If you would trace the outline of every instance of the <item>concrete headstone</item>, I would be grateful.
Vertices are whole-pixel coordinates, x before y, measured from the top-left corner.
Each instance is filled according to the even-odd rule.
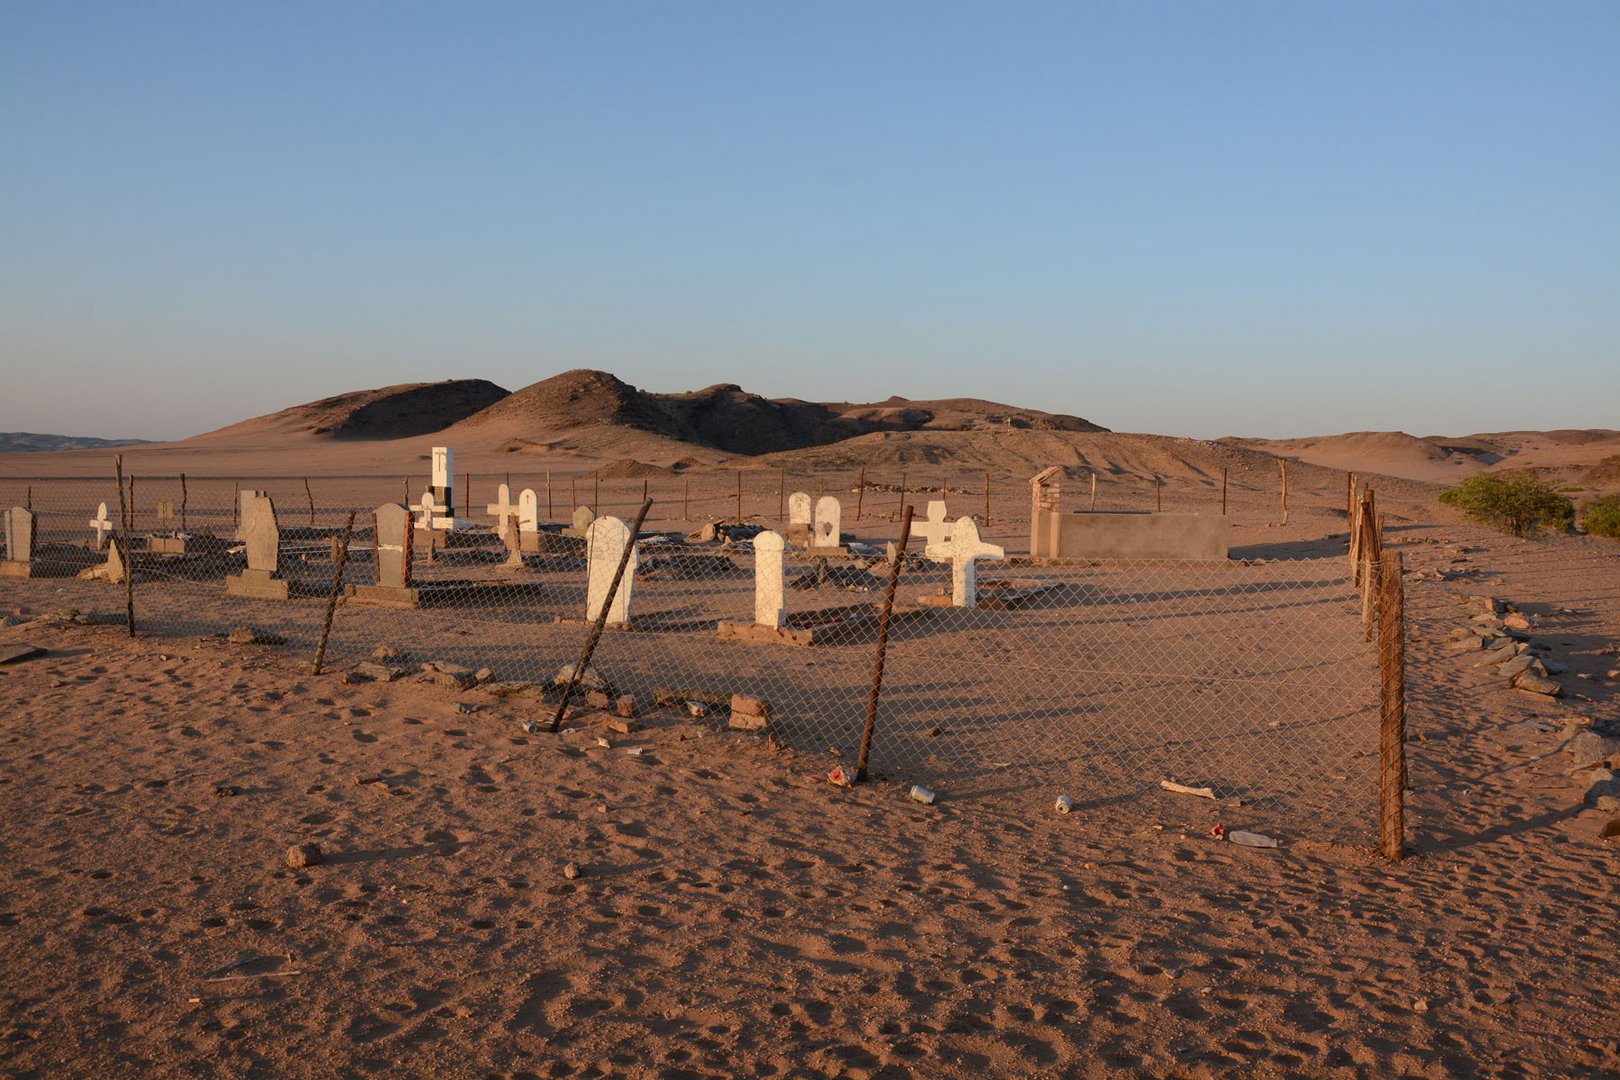
[[[790,525],[802,525],[808,527],[812,521],[812,500],[808,492],[798,491],[790,495],[788,501],[788,519]]]
[[[376,583],[379,587],[408,588],[412,586],[411,565],[413,534],[413,525],[410,512],[401,504],[389,503],[378,506],[374,512],[376,543]]]
[[[841,504],[835,496],[827,495],[820,498],[815,505],[813,547],[830,548],[842,545],[841,520]]]
[[[785,570],[785,539],[774,531],[766,531],[756,535],[753,540],[755,561],[755,622],[759,625],[780,629],[786,617],[784,584]]]
[[[5,534],[6,546],[5,557],[8,562],[26,565],[33,562],[35,551],[35,515],[25,507],[13,506],[5,514]]]
[[[247,564],[249,569],[274,574],[279,571],[279,527],[272,499],[266,495],[258,495],[245,508],[242,531],[247,547]]]
[[[626,546],[631,546],[631,552],[618,588],[608,609],[607,623],[613,625],[629,625],[634,578],[639,559],[628,524],[616,517],[606,516],[593,520],[587,531],[588,582],[586,620],[595,620],[601,611]]]
[[[526,489],[521,492],[518,502],[518,515],[520,529],[525,532],[537,532],[539,524],[537,495],[533,489]]]

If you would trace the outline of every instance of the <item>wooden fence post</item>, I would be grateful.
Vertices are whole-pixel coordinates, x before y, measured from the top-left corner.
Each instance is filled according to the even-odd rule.
[[[1402,555],[1397,552],[1386,552],[1379,562],[1379,608],[1380,716],[1380,850],[1387,859],[1398,863],[1404,856],[1404,792],[1406,785],[1404,656],[1404,595]]]
[[[133,599],[133,582],[134,570],[132,546],[130,537],[132,510],[126,514],[125,499],[125,488],[122,465],[122,453],[114,457],[120,501],[120,517],[122,524],[122,537],[123,545],[122,558],[126,597],[126,614],[128,634],[132,638],[136,636],[136,626]],[[130,477],[130,491],[133,492],[133,477]]]
[[[984,473],[985,491],[985,500],[984,521],[987,531],[991,524],[991,480],[990,473],[987,469]]]
[[[855,521],[859,522],[861,518],[864,495],[864,490],[866,485],[865,478],[865,467],[862,466],[859,473]]]
[[[1282,525],[1287,526],[1289,517],[1288,498],[1288,481],[1286,461],[1280,461],[1281,479],[1281,497]]]

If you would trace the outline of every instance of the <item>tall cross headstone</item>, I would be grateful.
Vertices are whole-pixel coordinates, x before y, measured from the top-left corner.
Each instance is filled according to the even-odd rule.
[[[957,519],[952,529],[951,539],[944,544],[929,548],[925,554],[940,561],[948,559],[952,566],[952,605],[961,608],[975,608],[977,595],[976,561],[981,558],[1004,559],[1006,554],[1002,547],[981,542],[976,524],[970,516]]]
[[[779,534],[771,530],[755,535],[753,542],[755,561],[755,624],[780,629],[786,617],[784,584],[785,570],[785,539]]]
[[[595,621],[601,611],[626,546],[632,547],[618,589],[608,610],[607,623],[611,625],[629,625],[635,571],[639,561],[639,553],[633,542],[628,524],[615,517],[605,516],[592,521],[587,531],[587,620]]]
[[[95,550],[100,551],[106,547],[108,535],[113,531],[114,527],[108,516],[108,508],[106,502],[101,502],[98,507],[97,516],[88,522],[89,526],[95,531]]]
[[[820,498],[815,506],[812,547],[823,548],[836,548],[842,545],[841,520],[841,504],[835,496],[828,495]]]
[[[443,506],[445,516],[454,518],[453,465],[453,455],[450,447],[432,447],[432,480],[431,491],[439,504]]]

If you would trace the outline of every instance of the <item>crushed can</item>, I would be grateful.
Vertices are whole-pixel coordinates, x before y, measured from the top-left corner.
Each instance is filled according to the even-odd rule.
[[[935,792],[920,785],[913,785],[909,792],[909,798],[914,801],[926,805],[931,805],[935,802],[937,797]]]
[[[1073,809],[1073,801],[1071,797],[1067,795],[1060,795],[1055,802],[1054,808],[1058,813],[1065,814],[1070,813]]]

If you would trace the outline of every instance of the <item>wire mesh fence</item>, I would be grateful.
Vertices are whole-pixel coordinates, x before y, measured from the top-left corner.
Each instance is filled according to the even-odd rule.
[[[1368,636],[1362,594],[1345,559],[1037,564],[1017,559],[980,562],[975,606],[952,605],[952,566],[924,557],[915,541],[902,563],[870,763],[876,777],[924,784],[957,799],[1004,794],[1047,806],[1066,793],[1080,810],[1126,827],[1224,817],[1298,836],[1367,843],[1377,836],[1381,716],[1379,644]],[[325,621],[345,518],[356,512],[325,656],[328,670],[349,669],[387,646],[379,665],[417,675],[423,661],[441,665],[422,676],[513,699],[545,720],[558,699],[555,681],[576,659],[587,632],[590,551],[581,532],[554,520],[504,536],[481,506],[457,529],[416,531],[402,553],[368,504],[317,496],[296,478],[140,480],[124,522],[111,481],[0,481],[0,505],[28,508],[29,538],[9,517],[0,606],[121,613],[125,584],[106,568],[128,525],[128,561],[140,630],[164,637],[219,635],[246,624],[313,658]],[[780,629],[758,625],[753,528],[686,535],[695,516],[668,508],[643,532],[628,589],[629,624],[609,629],[595,651],[581,713],[631,697],[642,720],[701,713],[726,724],[733,694],[768,704],[767,734],[819,772],[854,759],[868,712],[879,612],[891,552],[853,542],[826,554],[792,548],[786,556]],[[286,600],[230,591],[251,569],[242,492],[273,492],[276,548],[271,580],[285,583]],[[408,494],[385,478],[362,478],[361,495]],[[1210,794],[1207,800],[1166,792],[1162,780]],[[553,498],[551,512],[566,521],[573,502]]]

